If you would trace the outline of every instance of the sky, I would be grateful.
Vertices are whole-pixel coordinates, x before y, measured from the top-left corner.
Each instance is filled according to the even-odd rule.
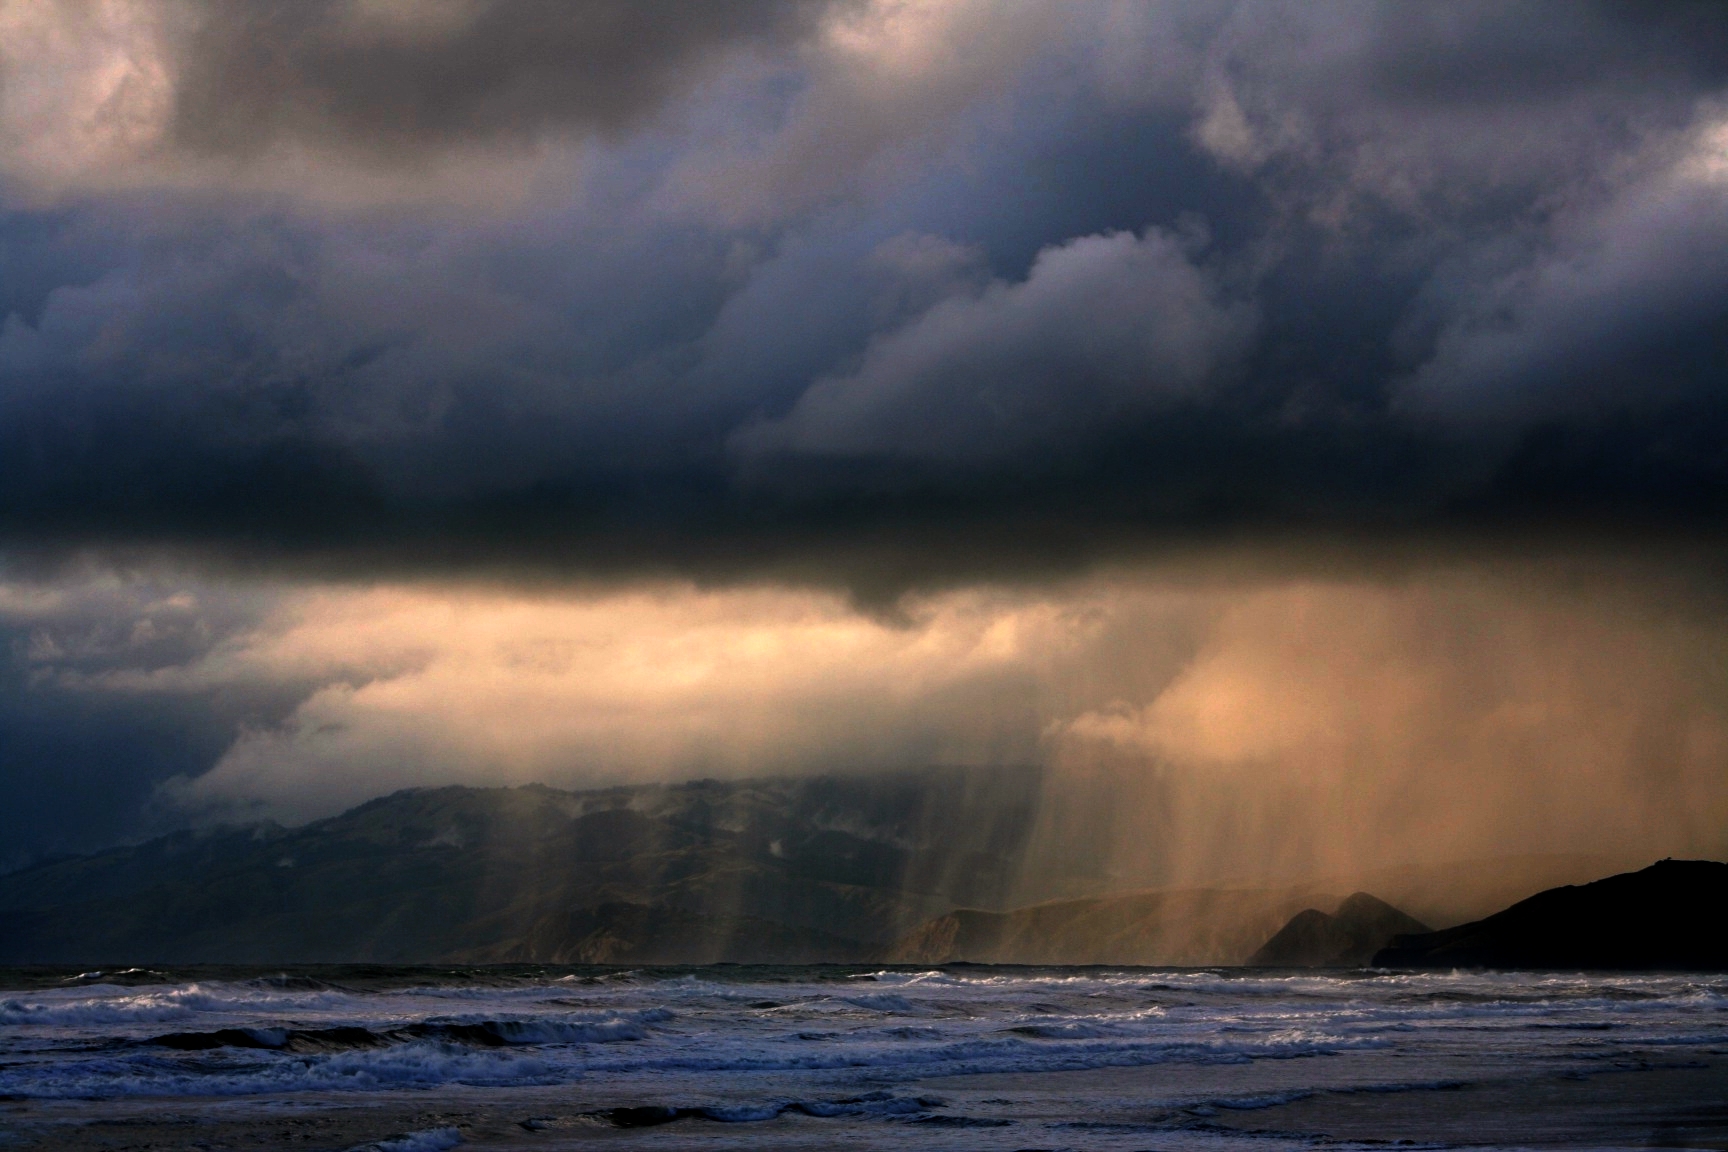
[[[1715,3],[1032,3],[931,0],[141,2],[0,0],[0,868],[209,821],[312,819],[406,785],[646,781],[959,763],[1030,764],[1125,799],[1113,808],[1159,827],[1159,876],[1264,875],[1519,851],[1728,852],[1728,553],[1728,13]]]

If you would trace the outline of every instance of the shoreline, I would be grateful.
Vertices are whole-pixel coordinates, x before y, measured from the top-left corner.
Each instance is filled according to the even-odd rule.
[[[452,1086],[438,1091],[322,1094],[294,1098],[206,1097],[7,1101],[0,1105],[0,1147],[68,1152],[119,1152],[123,1149],[197,1148],[205,1152],[296,1148],[335,1152],[418,1133],[431,1142],[459,1135],[461,1147],[481,1149],[641,1148],[996,1148],[1046,1146],[1053,1135],[1067,1134],[1075,1148],[1172,1147],[1172,1139],[1228,1147],[1239,1137],[1267,1148],[1344,1142],[1564,1149],[1654,1147],[1718,1149],[1728,1145],[1728,1051],[1699,1048],[1647,1054],[1661,1059],[1591,1071],[1469,1078],[1471,1060],[1463,1056],[1428,1083],[1399,1082],[1398,1056],[1380,1051],[1223,1065],[1161,1064],[1034,1074],[1008,1073],[942,1077],[893,1085],[896,1092],[941,1102],[933,1118],[823,1118],[790,1111],[767,1120],[728,1123],[692,1117],[661,1124],[615,1125],[604,1114],[620,1108],[689,1107],[696,1098],[673,1083],[594,1083],[502,1088]],[[736,1104],[773,1096],[773,1075],[734,1084]]]

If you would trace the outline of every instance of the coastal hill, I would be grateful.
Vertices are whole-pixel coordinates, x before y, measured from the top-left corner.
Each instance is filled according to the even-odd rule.
[[[926,964],[956,963],[1328,966],[1361,966],[1396,935],[1480,917],[1564,880],[1601,875],[1616,864],[1610,857],[1523,855],[1492,859],[1403,865],[1279,886],[1243,882],[1140,890],[1052,900],[1006,910],[960,907],[933,918],[898,940],[888,956],[894,962]],[[1361,891],[1341,902],[1337,893],[1367,886],[1380,896]],[[1318,907],[1337,908],[1331,916]]]
[[[270,824],[185,831],[93,854],[47,861],[0,876],[0,964],[78,964],[367,962],[680,964],[842,962],[1217,965],[1244,963],[1303,910],[1338,907],[1343,927],[1307,916],[1324,960],[1260,958],[1265,963],[1335,962],[1365,916],[1370,936],[1421,927],[1366,895],[1339,902],[1339,894],[1366,889],[1431,925],[1473,920],[1552,884],[1608,873],[1589,858],[1525,857],[1420,865],[1278,885],[1251,880],[1153,889],[1104,872],[1083,852],[1033,860],[1046,779],[1035,769],[926,768],[908,772],[639,785],[571,791],[543,787],[410,789],[294,829]]]
[[[1019,964],[1237,965],[1294,913],[1317,899],[1312,887],[1266,888],[1207,888],[1159,890],[1048,902],[1005,912],[962,908],[932,919],[896,943],[888,958],[898,963],[937,964],[957,962]]]
[[[289,830],[272,824],[178,833],[134,846],[42,864],[0,877],[0,963],[168,962],[263,963],[320,961],[650,963],[855,961],[878,956],[915,924],[956,906],[1009,902],[1036,807],[1040,779],[1035,771],[931,769],[914,773],[631,786],[574,792],[543,787],[418,789],[394,793],[328,819]]]
[[[1465,967],[1625,969],[1728,969],[1728,862],[1663,860],[1640,871],[1618,875],[1579,886],[1566,886],[1542,892],[1489,917],[1437,932],[1399,936],[1373,957],[1374,966],[1402,968]]]
[[[719,781],[567,791],[544,787],[415,789],[373,800],[340,815],[292,829],[269,824],[181,832],[133,846],[45,863],[0,877],[0,963],[518,962],[639,964],[988,961],[1028,963],[1237,964],[1297,909],[1336,898],[1309,886],[1269,889],[1250,886],[1130,892],[1017,907],[1043,779],[1033,770],[937,769],[897,774]],[[1038,882],[1065,887],[1109,881],[1041,866]]]
[[[1331,916],[1315,908],[1303,909],[1246,961],[1250,966],[1311,967],[1357,967],[1365,965],[1395,936],[1430,932],[1430,928],[1391,905],[1367,893],[1359,891],[1343,901]]]

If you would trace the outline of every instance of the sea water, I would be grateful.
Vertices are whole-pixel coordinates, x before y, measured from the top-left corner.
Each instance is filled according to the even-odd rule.
[[[219,1103],[374,1107],[454,1093],[466,1100],[522,1100],[521,1131],[574,1140],[614,1130],[657,1127],[657,1146],[673,1147],[671,1132],[702,1133],[702,1146],[786,1146],[1073,1148],[1220,1147],[1242,1140],[1241,1116],[1322,1094],[1437,1093],[1467,1085],[1533,1083],[1721,1063],[1728,1050],[1728,977],[1694,974],[1288,972],[1130,969],[742,967],[680,969],[337,967],[260,970],[8,972],[0,998],[0,1094],[24,1115],[32,1104],[79,1099],[97,1115],[146,1100]],[[453,1147],[465,1133],[456,1126],[403,1134],[401,1147]],[[1277,1138],[1299,1145],[1321,1140],[1296,1131]]]

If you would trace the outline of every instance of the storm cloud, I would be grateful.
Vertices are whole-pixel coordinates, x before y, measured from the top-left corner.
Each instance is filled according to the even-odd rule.
[[[1216,299],[1217,293],[1170,238],[1151,231],[1141,238],[1124,233],[1085,237],[1039,253],[1023,284],[989,286],[980,295],[942,300],[906,326],[872,343],[856,374],[815,381],[785,417],[739,437],[746,451],[781,450],[801,453],[984,459],[1035,451],[1044,444],[1068,442],[1198,393],[1234,359],[1252,329],[1251,315]]]
[[[1088,579],[1099,571],[1220,572],[1246,597],[1293,580],[1384,582],[1429,569],[1631,555],[1649,571],[1714,572],[1728,500],[1728,17],[1713,3],[1250,4],[783,3],[113,3],[0,9],[0,562],[16,596],[58,595],[107,573],[129,597],[240,604],[150,684],[185,715],[135,763],[106,835],[169,779],[207,799],[272,763],[335,763],[320,719],[341,712],[356,758],[388,727],[364,707],[388,676],[329,665],[191,681],[230,637],[279,630],[307,589],[439,587],[590,597],[647,587],[794,598],[738,611],[834,613],[860,628],[907,627],[917,604]],[[38,767],[60,754],[29,716],[114,706],[65,763],[95,763],[141,722],[139,681],[72,670],[34,639],[135,610],[86,600],[57,622],[13,603],[2,740]],[[806,731],[775,713],[736,746],[764,765],[903,760],[976,745],[932,713],[903,727],[863,715]],[[992,756],[1056,760],[1048,725],[1170,746],[1154,688],[1138,682],[1111,697],[1023,711]],[[621,732],[545,749],[614,748],[632,771],[703,771],[684,743],[657,751]],[[453,639],[414,690],[492,658]],[[923,733],[871,746],[871,731]]]
[[[172,41],[173,104],[167,133],[174,146],[195,154],[256,155],[283,141],[325,143],[369,162],[399,161],[469,141],[523,143],[544,132],[621,129],[699,79],[708,57],[758,41],[781,48],[820,21],[823,6],[763,0],[704,6],[588,0],[577,4],[457,2],[442,4],[210,5]]]
[[[0,335],[0,495],[15,548],[135,544],[386,564],[531,565],[818,567],[830,524],[865,525],[891,548],[901,528],[940,520],[962,549],[973,526],[1081,517],[1110,539],[1279,520],[1333,529],[1528,516],[1715,521],[1723,484],[1717,359],[1728,278],[1721,20],[1707,7],[1459,6],[1438,14],[1380,5],[1077,7],[1060,25],[1021,7],[729,5],[663,12],[643,5],[450,5],[44,7],[10,17],[26,33],[5,65],[15,207],[4,223],[8,315]],[[145,98],[114,60],[153,76],[163,110],[155,138],[43,185],[32,157],[98,73],[112,89],[92,125]],[[379,176],[345,209],[322,194],[360,169],[420,164],[419,188]],[[545,141],[595,135],[579,167]],[[98,55],[86,70],[49,68],[72,52]],[[496,205],[474,210],[472,192],[490,182]],[[188,176],[219,155],[230,175]]]
[[[45,4],[9,15],[5,110],[17,134],[9,159],[15,175],[56,188],[92,184],[181,183],[286,168],[303,183],[330,179],[346,167],[384,176],[403,168],[424,178],[447,153],[471,152],[470,163],[628,129],[651,120],[667,101],[700,85],[729,56],[791,47],[825,19],[827,6],[767,0],[701,6],[590,0],[570,4],[443,0],[427,5],[359,0],[319,0],[309,4]]]

